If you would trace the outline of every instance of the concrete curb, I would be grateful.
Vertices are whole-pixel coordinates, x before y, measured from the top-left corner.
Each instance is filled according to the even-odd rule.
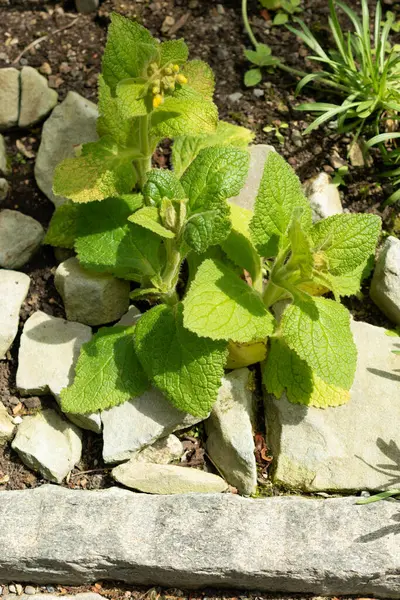
[[[97,491],[78,491],[48,485],[32,490],[0,492],[0,582],[17,582],[79,584],[111,579],[128,583],[190,588],[209,586],[275,592],[307,592],[321,594],[373,595],[388,598],[400,598],[400,516],[398,504],[386,501],[365,506],[355,505],[356,498],[312,499],[296,497],[279,497],[254,500],[228,494],[161,496],[138,494],[119,488]]]

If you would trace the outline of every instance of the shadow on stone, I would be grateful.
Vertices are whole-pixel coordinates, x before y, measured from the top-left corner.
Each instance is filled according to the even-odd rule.
[[[361,457],[356,455],[356,457],[375,471],[383,474],[388,477],[387,485],[384,485],[385,489],[397,488],[400,483],[400,449],[394,440],[390,440],[387,444],[382,438],[377,438],[376,443],[378,448],[393,464],[378,464],[375,466],[369,463]]]
[[[400,512],[392,517],[390,519],[396,523],[390,524],[375,531],[359,537],[355,539],[355,542],[362,543],[366,543],[373,542],[381,538],[392,534],[396,535],[400,534]]]

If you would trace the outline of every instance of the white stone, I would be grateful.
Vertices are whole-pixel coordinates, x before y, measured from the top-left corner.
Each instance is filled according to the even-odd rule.
[[[372,280],[370,290],[370,296],[375,303],[389,319],[400,326],[400,240],[390,235],[385,241],[378,258]]]
[[[255,202],[264,169],[265,162],[269,153],[275,150],[273,146],[260,144],[259,145],[250,146],[250,164],[247,179],[238,196],[231,198],[230,201],[246,209],[253,210]]]
[[[24,66],[21,71],[21,89],[20,110],[18,122],[18,127],[27,127],[41,120],[56,106],[58,99],[58,94],[55,90],[48,87],[47,79],[35,69],[28,66]]]
[[[84,585],[111,578],[135,586],[180,588],[208,588],[243,589],[243,599],[249,590],[265,591],[280,598],[285,591],[291,599],[295,593],[339,597],[345,596],[400,599],[399,504],[395,502],[378,502],[365,506],[356,505],[356,497],[322,499],[294,496],[250,499],[231,494],[186,494],[171,496],[141,494],[119,488],[90,491],[67,489],[61,486],[46,485],[30,490],[0,492],[0,581],[20,581],[39,584]],[[47,596],[40,600],[56,600]]]
[[[309,200],[313,215],[313,221],[315,222],[333,215],[343,213],[343,209],[338,188],[336,185],[332,184],[330,176],[326,172],[322,172],[316,177],[311,179],[304,183],[304,191]]]
[[[255,415],[255,398],[250,388],[251,384],[251,374],[247,368],[234,370],[223,378],[216,403],[214,405],[209,418],[205,422],[207,437],[207,453],[218,470],[232,486],[236,487],[241,494],[248,495],[255,493],[257,484],[257,471],[254,450],[253,427]]]
[[[141,314],[139,310],[133,305],[131,305],[128,310],[121,318],[116,324],[118,326],[131,326],[135,324],[141,316]]]
[[[227,491],[228,487],[225,481],[219,476],[196,469],[173,465],[162,465],[151,463],[140,463],[133,459],[126,463],[119,465],[112,470],[112,475],[116,481],[126,486],[146,493],[157,494],[175,494],[198,493],[215,493]]]
[[[44,230],[40,223],[34,219],[17,211],[7,209],[3,209],[0,213],[0,267],[8,269],[18,269],[25,265],[32,257],[39,248],[44,236]]]
[[[57,164],[66,158],[74,156],[74,147],[84,143],[97,140],[96,123],[98,114],[96,105],[74,92],[70,91],[65,100],[56,107],[43,126],[40,145],[35,165],[35,176],[38,187],[57,207],[65,202],[66,198],[54,195],[52,191],[54,170]]]
[[[8,414],[7,410],[0,400],[0,446],[4,445],[7,442],[12,439],[14,433],[15,427],[12,417]]]
[[[7,129],[17,124],[19,109],[20,83],[20,75],[17,69],[9,67],[0,69],[0,129]]]
[[[12,443],[12,448],[17,452],[24,464],[41,474],[44,478],[60,484],[74,466],[80,461],[82,449],[81,434],[78,428],[64,419],[55,411],[51,409],[46,409],[32,416],[24,417],[22,422],[17,429],[17,433]]]
[[[117,279],[110,275],[89,271],[82,268],[77,258],[73,257],[58,265],[55,275],[55,285],[64,302],[67,319],[93,326],[106,324],[117,320],[128,310],[130,289],[129,282]]]
[[[88,14],[97,10],[99,5],[99,0],[75,0],[76,10],[80,13],[84,14]]]
[[[9,185],[6,179],[2,178],[0,178],[0,204],[7,198],[9,190]]]
[[[400,346],[398,338],[387,336],[384,329],[361,322],[352,321],[352,330],[358,350],[358,364],[349,402],[341,406],[322,409],[289,403],[284,396],[279,400],[268,397],[265,402],[267,431],[267,438],[273,455],[274,481],[282,483],[292,489],[301,489],[307,491],[322,491],[345,492],[351,490],[382,490],[399,486],[400,408],[399,398],[400,382],[400,357],[390,352]]]
[[[24,395],[40,395],[51,393],[59,403],[61,389],[69,386],[73,381],[75,365],[82,345],[91,339],[91,329],[85,325],[50,316],[38,310],[26,321],[21,338],[16,383],[18,389]],[[66,415],[71,421],[83,428],[92,430],[97,433],[101,432],[101,419],[98,413],[84,415]]]
[[[132,455],[132,460],[140,462],[147,462],[159,464],[168,464],[181,458],[184,453],[184,449],[182,443],[177,436],[170,434],[171,435],[158,440],[152,445],[145,448],[136,454]]]
[[[363,167],[365,166],[365,162],[361,146],[356,142],[352,142],[349,147],[349,158],[350,162],[353,167]]]
[[[30,283],[30,279],[28,275],[16,271],[0,269],[0,360],[4,358],[6,353],[10,347],[18,331],[19,313],[22,304],[25,299],[29,289]]]
[[[6,146],[4,138],[0,133],[0,173],[4,174],[4,175],[8,174],[9,170],[7,163],[7,159]]]
[[[115,463],[129,460],[136,452],[175,431],[191,427],[203,419],[179,411],[157,390],[153,388],[140,396],[101,413],[103,428],[103,458],[106,463]]]

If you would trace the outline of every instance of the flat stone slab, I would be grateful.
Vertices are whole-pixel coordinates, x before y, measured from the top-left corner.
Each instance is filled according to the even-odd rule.
[[[290,488],[315,491],[379,490],[399,487],[400,425],[400,357],[390,352],[399,347],[399,338],[386,336],[384,329],[365,323],[352,321],[352,330],[358,350],[358,364],[354,383],[352,387],[350,401],[342,406],[322,409],[290,403],[285,396],[279,400],[269,397],[265,401],[268,444],[274,456],[273,469],[274,480]]]
[[[397,503],[388,501],[360,506],[353,497],[342,499],[311,499],[295,497],[278,497],[254,500],[229,494],[152,496],[115,488],[99,491],[80,491],[45,485],[33,490],[5,491],[0,494],[0,581],[76,584],[90,583],[101,580],[119,580],[129,584],[158,585],[183,588],[212,586],[300,593],[369,595],[386,598],[400,598],[399,512]]]

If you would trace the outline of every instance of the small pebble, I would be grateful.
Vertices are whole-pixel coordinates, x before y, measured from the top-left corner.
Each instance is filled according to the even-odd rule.
[[[242,98],[243,94],[239,92],[235,92],[237,93],[230,94],[228,97],[229,101],[233,102],[237,102],[238,101]]]
[[[16,594],[17,592],[16,588],[14,584],[10,584],[12,585],[9,585],[9,592],[12,593]]]
[[[258,98],[262,98],[260,97],[264,96],[264,90],[258,88],[254,88],[253,91],[253,95]]]
[[[23,588],[21,584],[16,584],[15,587],[16,587],[16,591],[18,595],[22,595],[23,591]]]
[[[33,595],[36,594],[36,588],[32,587],[34,586],[26,586],[25,589],[25,594],[29,595]]]
[[[47,592],[49,593],[53,593],[55,592],[55,588],[51,586],[46,586]]]
[[[40,73],[41,73],[48,76],[52,74],[52,70],[50,65],[48,62],[44,62],[39,68]]]
[[[18,425],[22,423],[22,417],[20,416],[16,416],[12,418],[13,423],[16,425]]]

